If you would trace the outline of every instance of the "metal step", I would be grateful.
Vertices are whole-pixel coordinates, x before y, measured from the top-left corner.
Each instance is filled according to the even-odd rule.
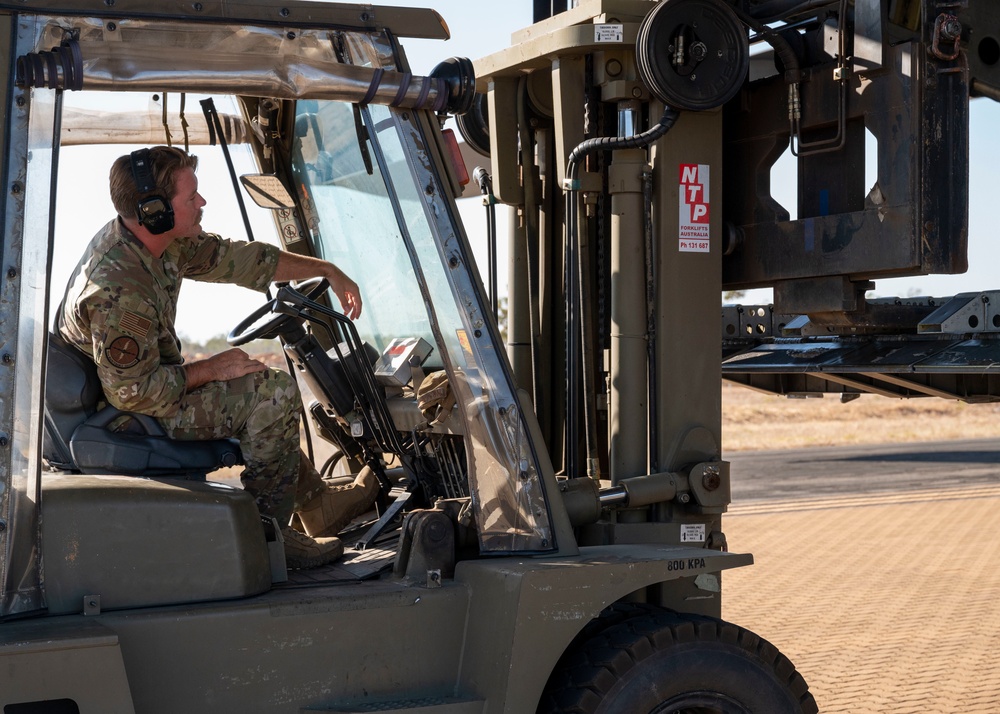
[[[331,712],[339,714],[365,714],[373,712],[380,712],[384,714],[483,714],[485,707],[485,701],[451,697],[429,697],[404,700],[377,702],[369,702],[352,705],[334,705],[326,707],[310,707],[301,709],[302,714],[314,712]]]

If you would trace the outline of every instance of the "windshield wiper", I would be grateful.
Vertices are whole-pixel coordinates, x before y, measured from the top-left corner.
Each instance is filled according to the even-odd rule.
[[[370,136],[362,115],[360,108],[357,104],[353,104],[352,106],[359,149],[368,175],[373,175],[373,165],[370,153],[368,147]]]
[[[352,104],[356,132],[359,150],[368,175],[372,176],[374,171],[370,153],[368,149],[368,143],[370,136],[358,104]],[[342,32],[336,32],[331,36],[331,40],[335,54],[339,62],[343,64],[351,64],[348,60]]]

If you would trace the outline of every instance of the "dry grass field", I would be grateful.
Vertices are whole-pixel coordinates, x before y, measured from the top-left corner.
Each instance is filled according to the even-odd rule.
[[[1000,404],[974,404],[930,398],[896,400],[874,395],[865,395],[843,404],[836,395],[822,398],[798,399],[767,395],[742,387],[723,383],[723,451],[790,449],[812,446],[827,446],[1000,437]]]

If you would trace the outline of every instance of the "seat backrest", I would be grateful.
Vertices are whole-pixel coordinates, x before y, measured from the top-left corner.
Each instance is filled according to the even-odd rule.
[[[56,469],[86,473],[113,473],[148,476],[199,476],[223,466],[232,466],[243,462],[239,442],[234,439],[222,439],[199,441],[181,441],[168,438],[155,418],[138,414],[128,414],[131,419],[129,429],[120,431],[110,428],[123,412],[102,403],[103,392],[96,366],[90,357],[66,342],[60,335],[54,333],[49,336],[45,405],[45,430],[43,440],[43,457]]]
[[[45,431],[43,441],[43,455],[55,468],[74,469],[73,460],[69,447],[69,441],[75,430],[88,418],[96,412],[103,393],[95,364],[91,358],[64,340],[56,331],[49,335],[47,355],[47,369],[44,408]]]

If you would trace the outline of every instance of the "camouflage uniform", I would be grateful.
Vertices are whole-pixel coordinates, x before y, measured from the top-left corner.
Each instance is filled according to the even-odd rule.
[[[305,503],[324,487],[318,474],[298,448],[300,396],[294,380],[285,372],[269,369],[228,381],[212,381],[188,393],[180,346],[174,325],[179,290],[184,277],[210,282],[232,283],[262,292],[271,281],[277,266],[279,249],[267,244],[228,241],[212,234],[174,240],[157,260],[118,219],[114,219],[95,236],[70,281],[59,318],[59,330],[66,340],[94,359],[107,401],[119,409],[155,416],[172,438],[193,440],[232,437],[239,439],[246,467],[241,477],[244,487],[255,497],[260,511],[287,523],[296,504]],[[301,478],[297,492],[289,487]]]

